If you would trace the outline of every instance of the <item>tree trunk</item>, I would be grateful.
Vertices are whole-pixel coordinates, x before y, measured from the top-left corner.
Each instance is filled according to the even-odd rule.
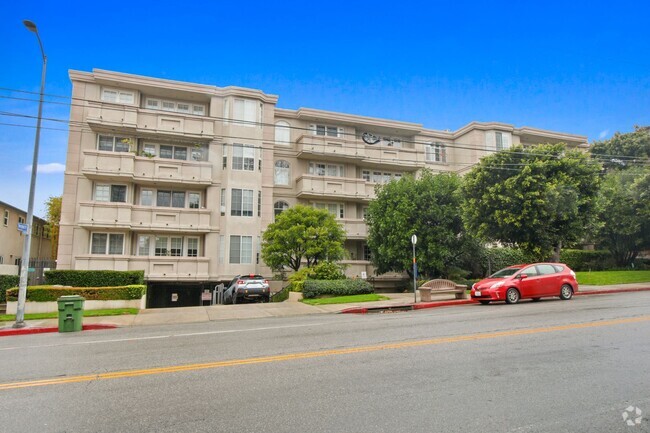
[[[560,256],[562,245],[562,241],[558,241],[558,244],[553,248],[553,252],[551,260],[552,262],[557,263],[560,261]]]

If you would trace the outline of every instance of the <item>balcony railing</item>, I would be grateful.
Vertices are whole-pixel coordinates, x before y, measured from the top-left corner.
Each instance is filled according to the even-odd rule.
[[[313,135],[309,134],[305,134],[298,138],[297,143],[298,156],[304,155],[308,157],[316,157],[320,159],[324,158],[329,160],[338,159],[362,159],[365,155],[365,145],[352,138],[351,139]]]
[[[328,198],[357,199],[364,200],[369,199],[366,181],[362,179],[308,175],[303,175],[297,181],[297,196],[303,198]]]
[[[121,271],[134,270],[144,270],[146,279],[151,280],[182,281],[191,281],[195,280],[202,281],[209,279],[209,263],[210,259],[207,257],[151,257],[141,256],[81,255],[75,257],[75,269],[80,270],[117,270]]]

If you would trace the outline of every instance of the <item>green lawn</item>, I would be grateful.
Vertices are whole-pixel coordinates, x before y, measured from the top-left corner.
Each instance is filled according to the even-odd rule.
[[[332,304],[355,303],[386,300],[391,299],[387,297],[375,294],[364,294],[362,295],[358,295],[344,296],[323,298],[311,299],[303,299],[302,302],[311,305],[325,305]]]
[[[111,309],[89,310],[84,310],[83,315],[85,317],[112,316],[119,315],[139,314],[139,309],[135,308],[121,308],[119,309]],[[25,314],[25,320],[40,320],[45,319],[58,318],[58,312],[50,312],[52,313],[47,313]],[[8,315],[0,315],[0,322],[7,321],[15,321],[15,315]]]
[[[650,270],[632,270],[628,271],[605,271],[583,272],[576,272],[578,283],[582,285],[606,285],[632,283],[650,282]]]

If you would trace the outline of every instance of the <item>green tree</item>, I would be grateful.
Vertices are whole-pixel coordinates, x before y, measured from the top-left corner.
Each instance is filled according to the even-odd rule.
[[[50,231],[51,249],[51,254],[52,260],[56,260],[57,258],[59,234],[59,229],[61,214],[61,210],[62,196],[52,196],[47,200],[45,204],[47,208],[47,221],[46,228]]]
[[[463,255],[478,245],[464,231],[460,208],[461,201],[459,196],[460,178],[454,174],[433,174],[426,170],[419,179],[406,175],[400,180],[376,187],[376,199],[371,201],[366,217],[368,226],[368,245],[372,253],[372,262],[379,274],[392,271],[397,272],[407,271],[412,276],[412,254],[411,235],[416,234],[418,238],[416,254],[418,262],[418,273],[430,277],[439,276],[448,277],[453,270],[463,267]]]
[[[485,239],[518,246],[534,257],[545,260],[552,250],[553,260],[558,261],[562,245],[580,240],[594,227],[596,203],[601,166],[579,150],[567,150],[563,143],[525,147],[519,146],[486,157],[465,176],[463,186],[463,206],[467,227]]]
[[[640,162],[647,163],[650,158],[650,127],[643,127],[635,126],[635,131],[630,133],[616,133],[611,139],[593,142],[590,150],[593,157],[603,162],[604,166],[608,169],[621,169],[636,165]]]
[[[617,170],[609,173],[603,182],[599,197],[600,201],[599,219],[602,223],[598,235],[599,245],[609,250],[614,258],[618,266],[631,266],[641,250],[650,249],[650,169],[638,167],[627,170]]]
[[[269,225],[263,235],[262,252],[262,258],[267,265],[274,270],[278,270],[285,266],[297,271],[305,259],[308,267],[317,264],[321,261],[337,261],[344,257],[345,250],[343,245],[346,239],[345,232],[335,219],[327,210],[317,209],[308,206],[298,205],[280,213],[274,222]]]

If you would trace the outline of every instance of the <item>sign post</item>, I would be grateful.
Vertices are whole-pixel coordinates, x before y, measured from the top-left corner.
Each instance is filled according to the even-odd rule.
[[[417,296],[416,292],[417,288],[417,264],[416,259],[415,246],[417,242],[417,237],[414,233],[411,238],[411,240],[413,251],[413,284],[414,298],[414,302],[417,303]]]

